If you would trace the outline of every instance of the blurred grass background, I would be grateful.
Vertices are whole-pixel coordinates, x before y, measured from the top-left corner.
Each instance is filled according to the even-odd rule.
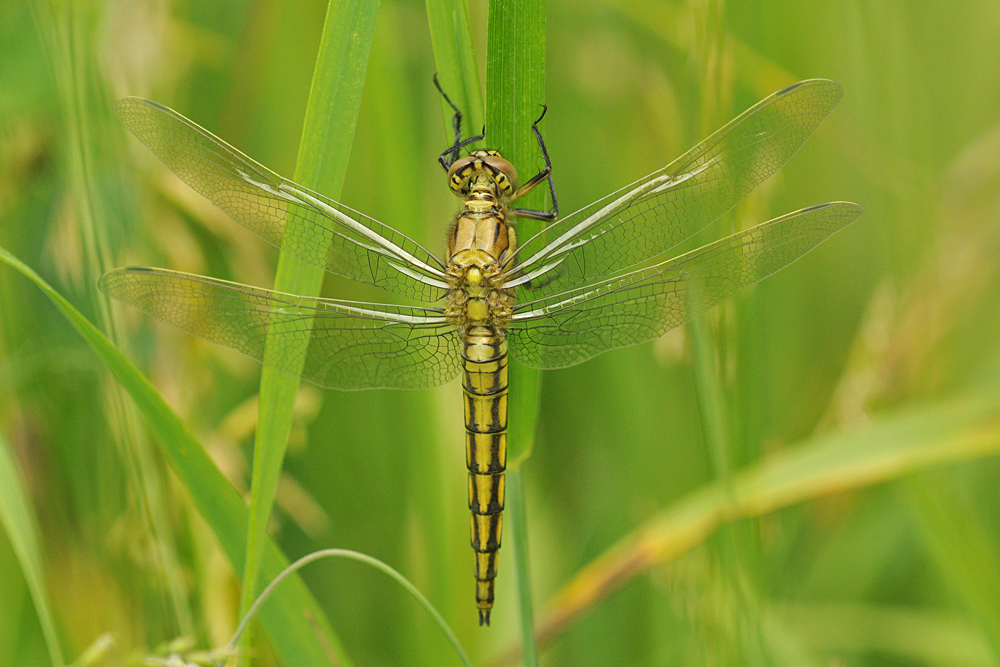
[[[569,212],[663,165],[762,97],[801,78],[832,77],[847,91],[841,105],[794,159],[711,232],[743,227],[810,204],[843,198],[865,206],[863,218],[794,266],[713,312],[704,322],[712,336],[732,469],[759,467],[836,434],[876,434],[900,415],[925,416],[899,438],[962,442],[996,424],[1000,357],[1000,9],[995,2],[968,0],[946,4],[774,1],[763,3],[548,0],[546,136],[563,211]],[[127,332],[127,348],[238,489],[247,489],[259,367],[250,360],[123,311],[115,324],[94,284],[103,269],[126,264],[158,265],[269,287],[277,254],[178,182],[112,118],[110,103],[129,93],[170,105],[280,174],[292,174],[326,3],[111,1],[27,3],[0,3],[0,243],[42,274],[93,320]],[[816,491],[816,500],[734,523],[686,553],[651,563],[560,629],[542,649],[544,665],[1000,665],[1000,467],[995,456],[925,469],[871,489]],[[96,359],[40,293],[7,267],[0,267],[0,431],[40,523],[44,573],[64,655],[72,661],[105,632],[115,638],[105,662],[134,660],[182,634],[204,648],[225,643],[236,625],[240,586],[205,524]],[[492,629],[475,627],[458,385],[426,391],[341,393],[302,387],[272,531],[290,558],[324,547],[352,548],[384,560],[414,581],[453,626],[477,665],[501,663],[517,640],[517,600],[509,543],[502,554]],[[547,600],[602,554],[713,480],[689,328],[649,344],[613,352],[573,369],[544,373],[537,444],[524,470],[537,615],[545,622]],[[435,158],[447,144],[423,3],[383,0],[342,200],[439,250],[455,204]],[[303,572],[354,662],[360,665],[458,664],[416,602],[376,571],[338,560]],[[8,534],[0,530],[0,665],[50,665],[35,606]],[[325,291],[343,298],[382,299],[377,291],[330,278]],[[485,63],[486,4],[469,6],[481,68]],[[974,421],[945,417],[956,399],[987,404]],[[273,661],[262,633],[254,644],[260,661]]]

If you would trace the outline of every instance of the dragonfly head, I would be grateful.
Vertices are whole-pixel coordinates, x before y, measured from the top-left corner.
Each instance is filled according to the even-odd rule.
[[[456,161],[449,170],[449,184],[453,192],[458,196],[464,198],[474,189],[494,189],[499,196],[510,197],[518,188],[518,175],[513,165],[501,156],[497,150],[489,151],[476,151]]]

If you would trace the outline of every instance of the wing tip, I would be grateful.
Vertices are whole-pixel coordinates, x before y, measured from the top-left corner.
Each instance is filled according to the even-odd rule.
[[[821,94],[827,96],[830,101],[828,113],[838,105],[844,94],[844,89],[839,83],[833,80],[824,78],[813,78],[800,81],[785,87],[773,94],[772,98],[781,98],[792,94],[801,89],[813,89],[810,94]]]
[[[126,96],[116,100],[113,105],[114,112],[120,121],[128,127],[130,118],[135,111],[140,107],[150,105],[150,100],[136,96]]]
[[[827,234],[828,236],[840,231],[854,223],[864,212],[863,207],[854,202],[844,201],[833,201],[809,206],[777,219],[795,218],[810,214],[827,209],[832,209],[831,213],[836,216],[836,221],[835,228]]]
[[[119,267],[108,271],[101,275],[97,282],[97,287],[105,294],[113,298],[117,298],[114,293],[114,284],[119,277],[127,273],[128,269],[124,267]]]
[[[800,210],[799,213],[807,213],[826,208],[833,207],[840,208],[846,210],[852,209],[857,211],[859,215],[863,212],[863,207],[854,202],[844,201],[832,201],[806,207]]]

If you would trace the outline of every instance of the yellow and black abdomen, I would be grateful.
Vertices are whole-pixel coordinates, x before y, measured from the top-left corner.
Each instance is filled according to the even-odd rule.
[[[465,336],[463,348],[465,416],[466,420],[467,462],[469,473],[469,505],[471,512],[471,541],[475,554],[476,601],[480,614],[480,624],[488,624],[494,597],[494,583],[497,573],[497,555],[501,544],[502,516],[504,505],[504,472],[506,467],[508,371],[507,346],[504,338],[488,327],[473,327]]]

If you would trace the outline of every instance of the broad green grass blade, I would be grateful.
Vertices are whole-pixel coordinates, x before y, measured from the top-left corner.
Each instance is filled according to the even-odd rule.
[[[462,663],[468,667],[472,667],[472,664],[456,636],[440,614],[420,591],[417,587],[396,570],[382,561],[355,551],[340,549],[325,549],[304,556],[290,565],[268,584],[251,607],[235,632],[228,648],[234,649],[240,636],[261,606],[283,580],[305,566],[320,559],[336,557],[349,559],[367,564],[387,574],[411,594],[433,619],[454,649]]]
[[[114,346],[109,340],[34,271],[0,247],[0,259],[36,284],[88,343],[135,402],[160,446],[162,452],[189,493],[196,507],[209,525],[238,575],[244,570],[248,513],[246,506],[239,494],[218,469],[184,423],[171,409],[147,379]],[[330,660],[329,651],[333,652],[342,665],[351,665],[319,605],[301,580],[296,577],[261,613],[263,624],[276,654],[287,667],[328,667]],[[261,573],[268,578],[276,577],[289,563],[274,542],[267,537],[263,545],[261,556]]]
[[[707,540],[721,526],[740,519],[762,516],[796,504],[893,480],[922,469],[1000,454],[1000,389],[994,386],[957,398],[907,410],[858,431],[821,436],[733,476],[729,493],[721,483],[712,483],[678,501],[618,543],[578,573],[551,601],[550,611],[537,628],[540,642],[548,642],[577,618],[640,573],[657,564],[670,561]]]
[[[353,140],[379,3],[368,0],[331,0],[328,7],[307,108],[295,172],[297,182],[335,198],[339,198]],[[259,565],[268,522],[284,458],[299,379],[266,367],[262,371],[259,408],[252,469],[250,518],[241,606],[241,614],[246,612],[256,594]],[[278,263],[274,287],[277,291],[312,296],[319,295],[325,272],[283,252]],[[290,214],[288,225],[298,224]],[[299,345],[308,346],[309,340],[302,340]]]
[[[477,61],[472,40],[469,15],[466,0],[426,0],[427,13],[436,70],[440,86],[462,113],[461,133],[464,139],[476,135],[482,130],[484,121],[483,98]],[[442,149],[454,139],[452,121],[454,110],[441,98],[441,103],[445,124],[444,140],[441,144]],[[446,549],[436,546],[437,566],[441,567],[448,562]],[[470,589],[467,584],[456,589],[468,596]],[[427,498],[419,500],[425,510],[430,508]],[[469,559],[468,553],[462,553],[462,559]],[[449,592],[442,587],[439,593]],[[480,148],[470,144],[469,149]],[[427,455],[421,455],[421,459],[427,460]],[[470,609],[463,604],[460,609]],[[438,521],[443,524],[443,518],[439,517]]]
[[[16,466],[13,455],[2,433],[0,433],[0,520],[19,562],[37,613],[51,661],[54,667],[63,667],[64,661],[56,630],[55,618],[49,603],[49,597],[45,580],[40,539],[41,530]]]
[[[491,148],[497,149],[518,169],[522,182],[528,180],[545,164],[531,126],[541,114],[545,98],[545,0],[491,0],[489,8],[487,48],[487,138]],[[527,539],[525,496],[521,466],[533,450],[538,411],[540,372],[520,365],[512,361],[510,365],[508,481],[507,511],[512,534],[520,610],[520,627],[526,667],[534,667],[538,661],[533,629],[534,621]],[[519,207],[540,210],[546,210],[546,187],[539,187],[517,203]],[[519,219],[516,232],[521,239],[530,238],[545,226],[539,220]]]
[[[463,137],[478,135],[483,125],[483,110],[482,91],[474,48],[467,5],[465,0],[426,0],[426,6],[435,62],[440,84],[449,97],[458,107],[462,113]],[[452,136],[452,116],[454,112],[442,98],[442,107],[449,140]]]
[[[522,182],[527,180],[545,165],[531,126],[541,114],[545,98],[545,2],[541,0],[492,0],[489,10],[487,57],[487,143],[502,153],[517,169]],[[511,361],[508,467],[516,470],[532,451],[537,417],[540,373]],[[519,207],[540,210],[547,209],[547,189],[543,184],[517,203]],[[518,239],[530,238],[545,226],[540,220],[520,219],[516,222]]]

